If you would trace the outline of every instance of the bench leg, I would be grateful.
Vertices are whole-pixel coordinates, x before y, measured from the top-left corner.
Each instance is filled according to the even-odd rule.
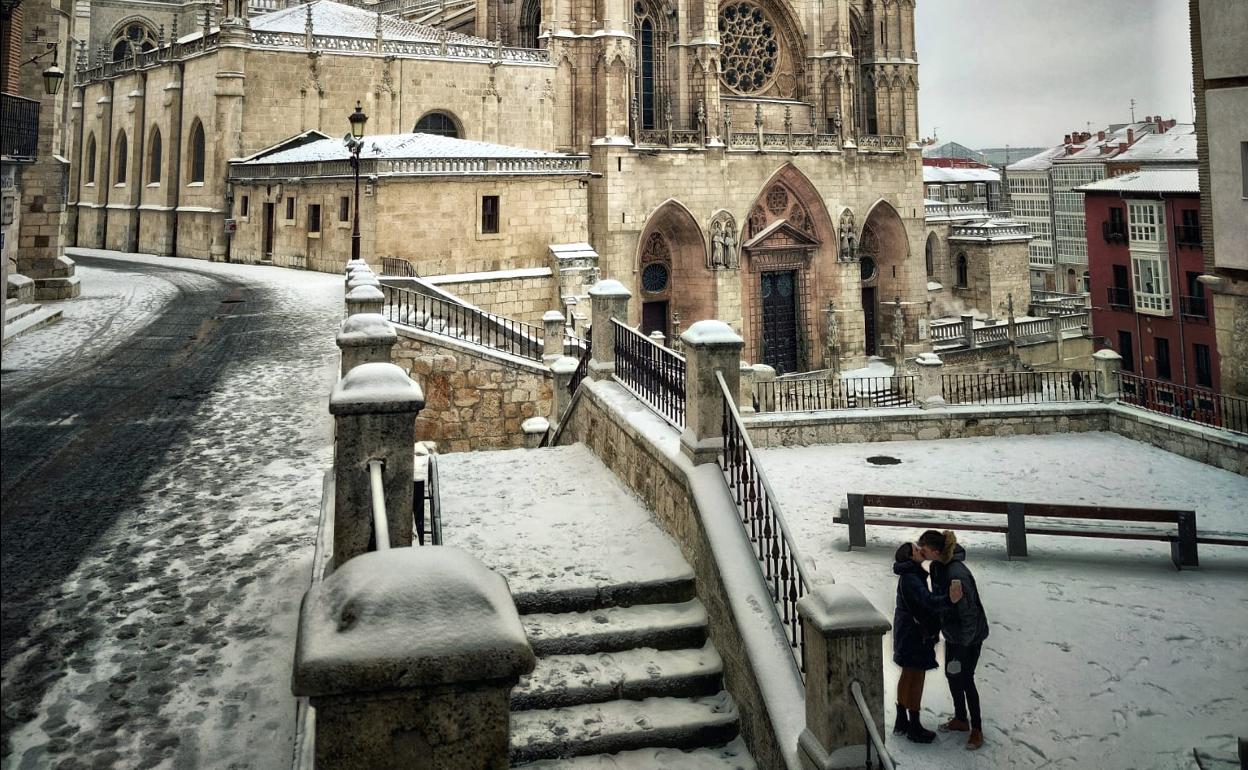
[[[1024,509],[1024,504],[1011,502],[1007,504],[1007,559],[1024,559],[1028,557]]]
[[[856,546],[865,548],[865,513],[862,494],[847,494],[848,505],[847,520],[849,536],[849,550]]]
[[[1171,541],[1172,560],[1178,569],[1198,567],[1196,519],[1194,511],[1180,511],[1178,515],[1178,536],[1176,540]]]

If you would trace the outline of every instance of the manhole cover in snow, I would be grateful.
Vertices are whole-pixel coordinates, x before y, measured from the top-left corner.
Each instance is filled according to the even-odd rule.
[[[876,465],[893,465],[900,464],[901,460],[897,458],[889,456],[872,456],[867,458],[867,462]]]

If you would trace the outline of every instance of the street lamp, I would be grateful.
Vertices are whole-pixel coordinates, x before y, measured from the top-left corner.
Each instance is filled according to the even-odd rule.
[[[53,55],[53,61],[51,65],[42,71],[42,77],[46,95],[55,96],[58,92],[65,75],[64,71],[58,66],[57,61],[59,50],[59,42],[49,42],[45,51],[27,60],[21,64],[37,63],[50,53]]]
[[[351,153],[351,164],[354,175],[354,211],[351,246],[351,260],[360,260],[359,200],[359,158],[363,143],[364,129],[368,119],[367,115],[363,112],[361,102],[357,101],[356,109],[349,117],[351,132],[346,138],[345,143]]]

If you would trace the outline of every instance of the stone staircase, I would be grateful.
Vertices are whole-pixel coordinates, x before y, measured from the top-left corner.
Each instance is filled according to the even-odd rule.
[[[26,302],[13,298],[6,300],[2,342],[6,344],[12,339],[22,334],[59,320],[62,316],[62,309],[52,308],[33,302]]]
[[[678,579],[648,584],[643,592],[631,591],[629,606],[612,606],[609,592],[587,604],[583,594],[545,595],[537,605],[517,596],[523,622],[539,663],[535,669],[512,692],[511,758],[514,767],[539,768],[631,767],[754,768],[754,763],[738,735],[738,714],[731,696],[723,690],[721,659],[708,638],[706,610],[696,598],[692,579]]]

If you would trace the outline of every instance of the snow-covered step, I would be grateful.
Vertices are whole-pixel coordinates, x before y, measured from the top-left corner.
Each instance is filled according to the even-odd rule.
[[[42,306],[36,303],[6,302],[5,319],[5,323],[13,323],[38,311]]]
[[[34,305],[34,310],[27,312],[23,310],[30,305],[23,305],[21,315],[15,321],[9,318],[6,310],[6,315],[2,339],[5,344],[20,335],[61,319],[63,312],[60,308],[55,308],[38,305]]]
[[[549,588],[531,584],[529,588],[514,591],[512,595],[521,614],[536,613],[560,613],[581,612],[610,607],[625,607],[644,604],[659,604],[687,602],[696,596],[695,580],[691,569],[670,570],[670,574],[652,579],[621,583]]]
[[[555,759],[596,754],[605,754],[647,748],[667,748],[694,749],[728,743],[738,736],[738,711],[730,695],[722,692],[712,696],[692,698],[652,698],[638,701],[622,700],[564,708],[513,712],[511,722],[511,764],[543,759]]]
[[[699,648],[671,650],[638,648],[609,653],[557,655],[540,658],[534,671],[523,678],[511,693],[512,710],[545,709],[601,702],[617,699],[639,700],[656,697],[688,697],[713,694],[721,690],[722,661],[712,645],[708,643]]]
[[[598,754],[564,759],[542,760],[522,765],[525,770],[757,770],[757,766],[739,737],[729,743],[720,747],[685,750],[670,748],[650,748],[610,754]]]
[[[639,647],[648,647],[667,650],[701,646],[707,638],[707,614],[701,602],[695,599],[687,602],[668,604],[651,604],[628,607],[612,607],[579,613],[538,613],[520,616],[530,643],[536,654],[540,656],[613,652]]]

